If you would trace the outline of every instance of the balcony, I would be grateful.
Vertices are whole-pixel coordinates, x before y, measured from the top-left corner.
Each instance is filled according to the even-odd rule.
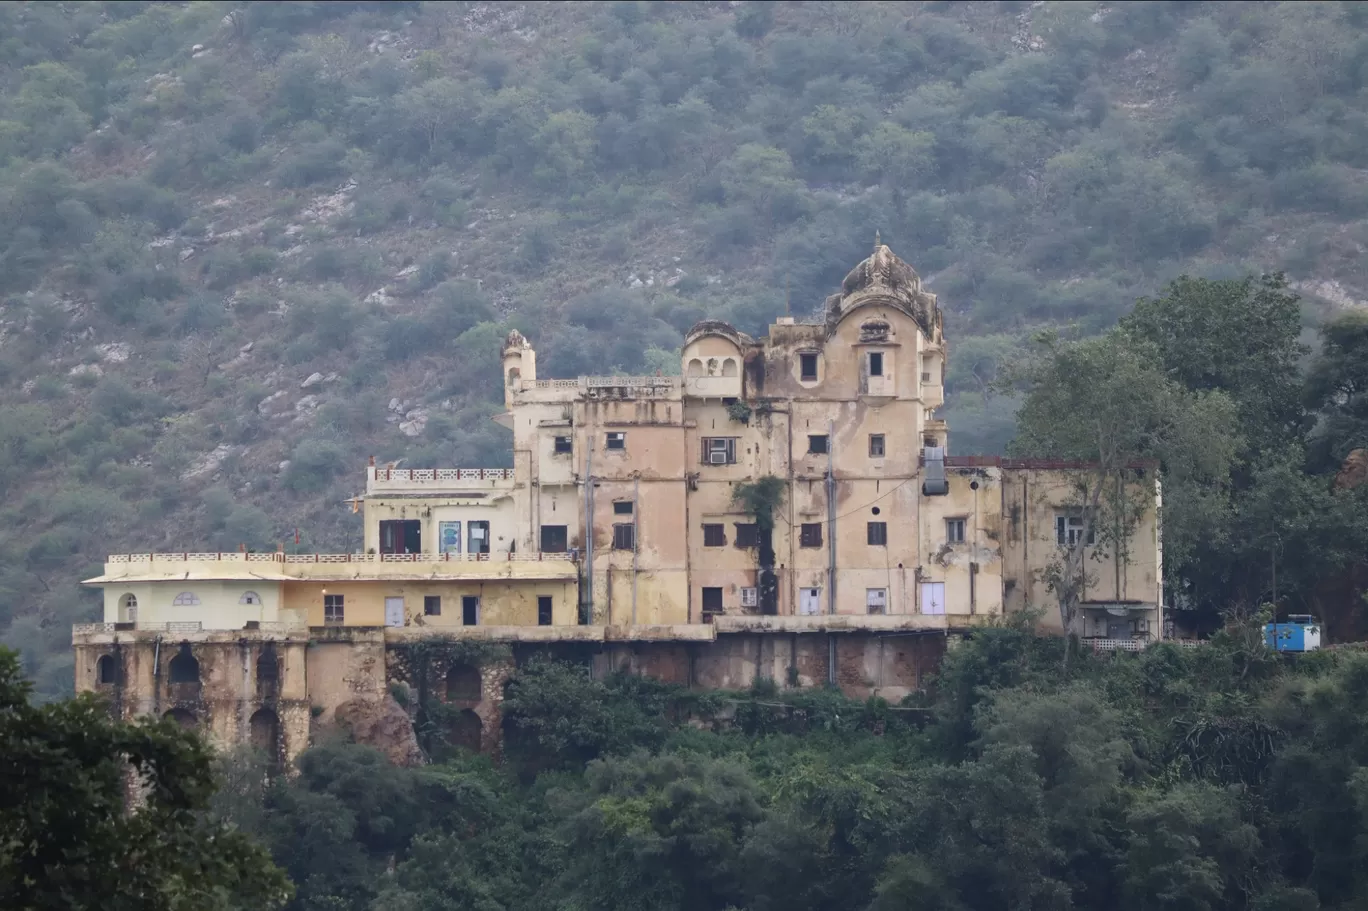
[[[391,494],[415,494],[474,493],[513,488],[514,470],[510,468],[458,468],[406,469],[373,467],[368,467],[366,492],[368,496]]]
[[[530,552],[471,554],[422,553],[402,554],[346,553],[341,554],[231,553],[204,552],[116,554],[107,557],[104,575],[83,581],[87,584],[109,584],[125,582],[186,581],[269,581],[274,582],[421,578],[445,580],[577,580],[576,564],[564,553]]]

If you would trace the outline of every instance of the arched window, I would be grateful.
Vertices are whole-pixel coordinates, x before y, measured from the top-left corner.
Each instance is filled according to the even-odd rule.
[[[698,358],[694,358],[689,361],[686,369],[687,375],[692,377],[703,376],[705,371],[702,360]]]
[[[240,596],[239,603],[246,605],[259,605],[263,603],[261,597],[256,591],[246,591]]]
[[[272,756],[276,755],[276,746],[279,734],[279,719],[276,713],[268,708],[262,708],[255,712],[249,720],[250,736],[250,742],[253,748]]]
[[[480,700],[482,696],[481,676],[477,669],[468,665],[458,664],[450,668],[447,675],[447,700],[471,702]]]
[[[518,367],[509,368],[507,375],[507,385],[511,387],[516,385],[520,379],[521,373]]]
[[[188,642],[182,644],[180,650],[171,660],[169,664],[169,684],[198,684],[200,680],[200,674],[199,665],[191,650],[190,646]]]
[[[136,596],[131,593],[126,593],[120,597],[118,604],[118,622],[127,623],[137,623],[138,604]]]
[[[117,683],[118,671],[116,660],[112,655],[102,655],[97,662],[97,680],[99,684],[113,684]]]
[[[732,358],[728,358],[723,361],[722,368],[722,376],[727,377],[736,377],[738,374],[738,368],[736,359]]]
[[[201,604],[200,600],[193,592],[187,591],[183,591],[174,598],[172,603],[176,606],[191,606]]]

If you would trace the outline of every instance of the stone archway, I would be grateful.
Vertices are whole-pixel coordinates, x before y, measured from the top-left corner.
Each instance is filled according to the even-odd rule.
[[[280,721],[275,711],[269,708],[261,708],[254,713],[249,720],[250,742],[253,748],[261,751],[271,757],[275,757],[278,752]]]
[[[193,712],[184,708],[178,707],[170,710],[163,714],[163,718],[170,719],[174,721],[183,728],[190,729],[197,727],[198,723],[196,716]]]
[[[482,698],[482,680],[480,672],[477,668],[464,664],[454,664],[449,668],[446,679],[446,697],[448,701],[463,702],[479,702]]]
[[[449,724],[447,739],[452,746],[463,748],[478,753],[482,749],[483,733],[483,723],[479,716],[472,710],[464,709],[452,718]]]

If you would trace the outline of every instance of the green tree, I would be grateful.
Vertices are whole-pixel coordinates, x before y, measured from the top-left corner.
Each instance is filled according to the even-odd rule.
[[[210,747],[169,721],[143,720],[130,724],[112,720],[101,700],[90,694],[38,707],[30,703],[30,685],[20,678],[17,655],[0,647],[0,749],[7,771],[0,779],[0,904],[13,909],[122,909],[182,911],[230,906],[281,907],[290,896],[290,886],[262,849],[241,834],[209,820],[205,812],[215,788]],[[130,783],[139,790],[141,800],[127,804]]]

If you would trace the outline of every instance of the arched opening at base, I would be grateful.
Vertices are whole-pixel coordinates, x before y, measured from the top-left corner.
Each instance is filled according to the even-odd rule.
[[[166,712],[163,717],[174,721],[183,728],[191,729],[197,726],[197,720],[195,714],[188,709],[180,708],[175,708]]]
[[[198,660],[195,658],[188,642],[183,642],[177,654],[171,660],[169,664],[169,684],[200,684],[200,672]]]
[[[447,675],[446,684],[448,701],[477,702],[482,698],[482,682],[479,670],[468,665],[462,664],[451,665]]]
[[[118,683],[118,667],[116,659],[111,655],[102,655],[97,662],[97,683],[104,685],[112,685]]]
[[[250,717],[250,742],[252,747],[265,753],[269,756],[273,757],[277,754],[280,726],[278,715],[270,708],[261,708]]]
[[[451,720],[448,735],[448,740],[451,745],[469,750],[473,752],[479,752],[482,746],[483,724],[480,718],[473,710],[464,709]]]

